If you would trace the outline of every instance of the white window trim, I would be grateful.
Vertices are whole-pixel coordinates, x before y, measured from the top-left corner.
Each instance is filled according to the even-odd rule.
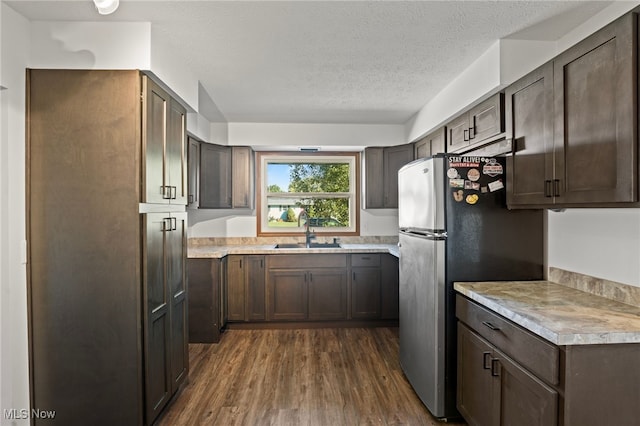
[[[258,233],[266,235],[302,234],[306,231],[304,227],[270,228],[268,224],[268,205],[267,200],[268,196],[276,196],[286,198],[300,198],[301,193],[267,193],[267,163],[329,163],[344,162],[349,164],[349,192],[343,193],[316,193],[312,195],[326,198],[347,196],[349,200],[350,227],[324,227],[312,228],[314,233],[318,235],[358,235],[359,231],[358,178],[358,169],[359,155],[355,153],[342,153],[303,155],[292,153],[260,153],[260,171],[258,179],[260,198],[260,210],[257,214],[260,227]]]

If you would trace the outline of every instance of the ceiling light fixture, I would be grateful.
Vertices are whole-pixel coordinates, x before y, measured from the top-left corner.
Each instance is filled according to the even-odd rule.
[[[119,4],[119,0],[93,0],[94,3],[97,9],[99,14],[103,15],[107,15],[112,13],[118,8]]]

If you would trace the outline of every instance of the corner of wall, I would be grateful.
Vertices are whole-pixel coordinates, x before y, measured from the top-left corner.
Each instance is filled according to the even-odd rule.
[[[497,91],[501,86],[501,70],[500,63],[501,57],[500,53],[501,45],[500,41],[496,41],[476,60],[437,94],[413,117],[405,125],[405,135],[408,142],[415,141],[430,131],[441,125],[454,116],[468,107],[478,103]]]

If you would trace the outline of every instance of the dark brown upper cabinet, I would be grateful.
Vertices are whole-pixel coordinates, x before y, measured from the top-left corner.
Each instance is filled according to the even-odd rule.
[[[550,62],[535,70],[509,87],[505,90],[506,105],[506,131],[507,139],[512,139],[512,152],[508,158],[507,177],[508,196],[510,205],[532,205],[543,204],[548,201],[545,197],[545,187],[547,182],[553,179],[553,64]]]
[[[554,59],[555,148],[553,189],[551,195],[555,203],[569,204],[591,202],[600,203],[637,201],[637,15],[629,13]]]
[[[551,62],[529,74],[507,89],[507,137],[514,139],[508,174],[508,203],[510,207],[555,207],[621,205],[615,203],[633,203],[638,201],[637,186],[637,102],[637,14],[628,13],[558,56]]]
[[[244,208],[249,209],[253,207],[254,191],[254,171],[255,167],[253,150],[249,147],[243,146],[234,146],[232,149],[232,208]]]
[[[413,160],[414,152],[413,144],[406,144],[404,145],[385,147],[373,147],[365,149],[365,177],[366,183],[365,204],[365,208],[398,208],[398,182],[397,175],[400,168]]]
[[[250,147],[238,146],[231,147],[202,143],[200,149],[200,208],[222,209],[241,208],[252,208],[254,196],[254,154]]]
[[[143,107],[143,148],[145,153],[143,166],[145,176],[143,198],[142,202],[151,203],[174,204],[187,205],[187,162],[186,109],[151,79],[143,75],[142,82],[144,98]]]
[[[447,135],[446,127],[442,126],[414,143],[414,159],[430,157],[438,153],[444,153],[446,149],[446,133]]]
[[[446,142],[447,152],[463,152],[479,146],[504,132],[504,94],[498,93],[477,105],[454,119],[446,125],[447,133]]]
[[[187,206],[189,208],[198,208],[199,206],[200,193],[199,189],[200,177],[200,141],[190,137],[188,139],[188,152],[187,156],[188,160],[187,162],[188,166],[188,182],[187,189],[188,187]]]

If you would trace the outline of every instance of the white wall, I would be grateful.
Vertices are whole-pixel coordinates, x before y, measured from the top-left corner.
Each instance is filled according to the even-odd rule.
[[[548,261],[550,266],[640,287],[640,209],[570,209],[564,212],[548,212]]]
[[[25,239],[25,70],[28,63],[30,47],[29,22],[3,3],[0,6],[0,84],[8,89],[0,92],[0,194],[0,292],[0,410],[13,408],[18,409],[29,408],[28,379],[28,354],[26,276],[26,268],[22,261],[22,246]],[[18,420],[10,424],[28,424],[28,420]],[[1,417],[1,425],[9,424]]]
[[[442,125],[462,111],[478,103],[497,92],[554,56],[555,52],[555,43],[546,41],[520,40],[509,39],[497,41],[474,62],[446,86],[413,117],[405,125],[406,141],[414,141]]]
[[[289,149],[304,146],[325,146],[329,149],[334,147],[339,150],[361,150],[366,146],[378,146],[397,145],[405,143],[404,127],[400,125],[352,124],[280,123],[229,123],[229,145],[249,145],[259,149]]]
[[[116,22],[55,22],[33,21],[31,25],[32,53],[29,66],[33,68],[113,69],[151,69],[151,56],[150,52],[151,32],[150,23]]]

